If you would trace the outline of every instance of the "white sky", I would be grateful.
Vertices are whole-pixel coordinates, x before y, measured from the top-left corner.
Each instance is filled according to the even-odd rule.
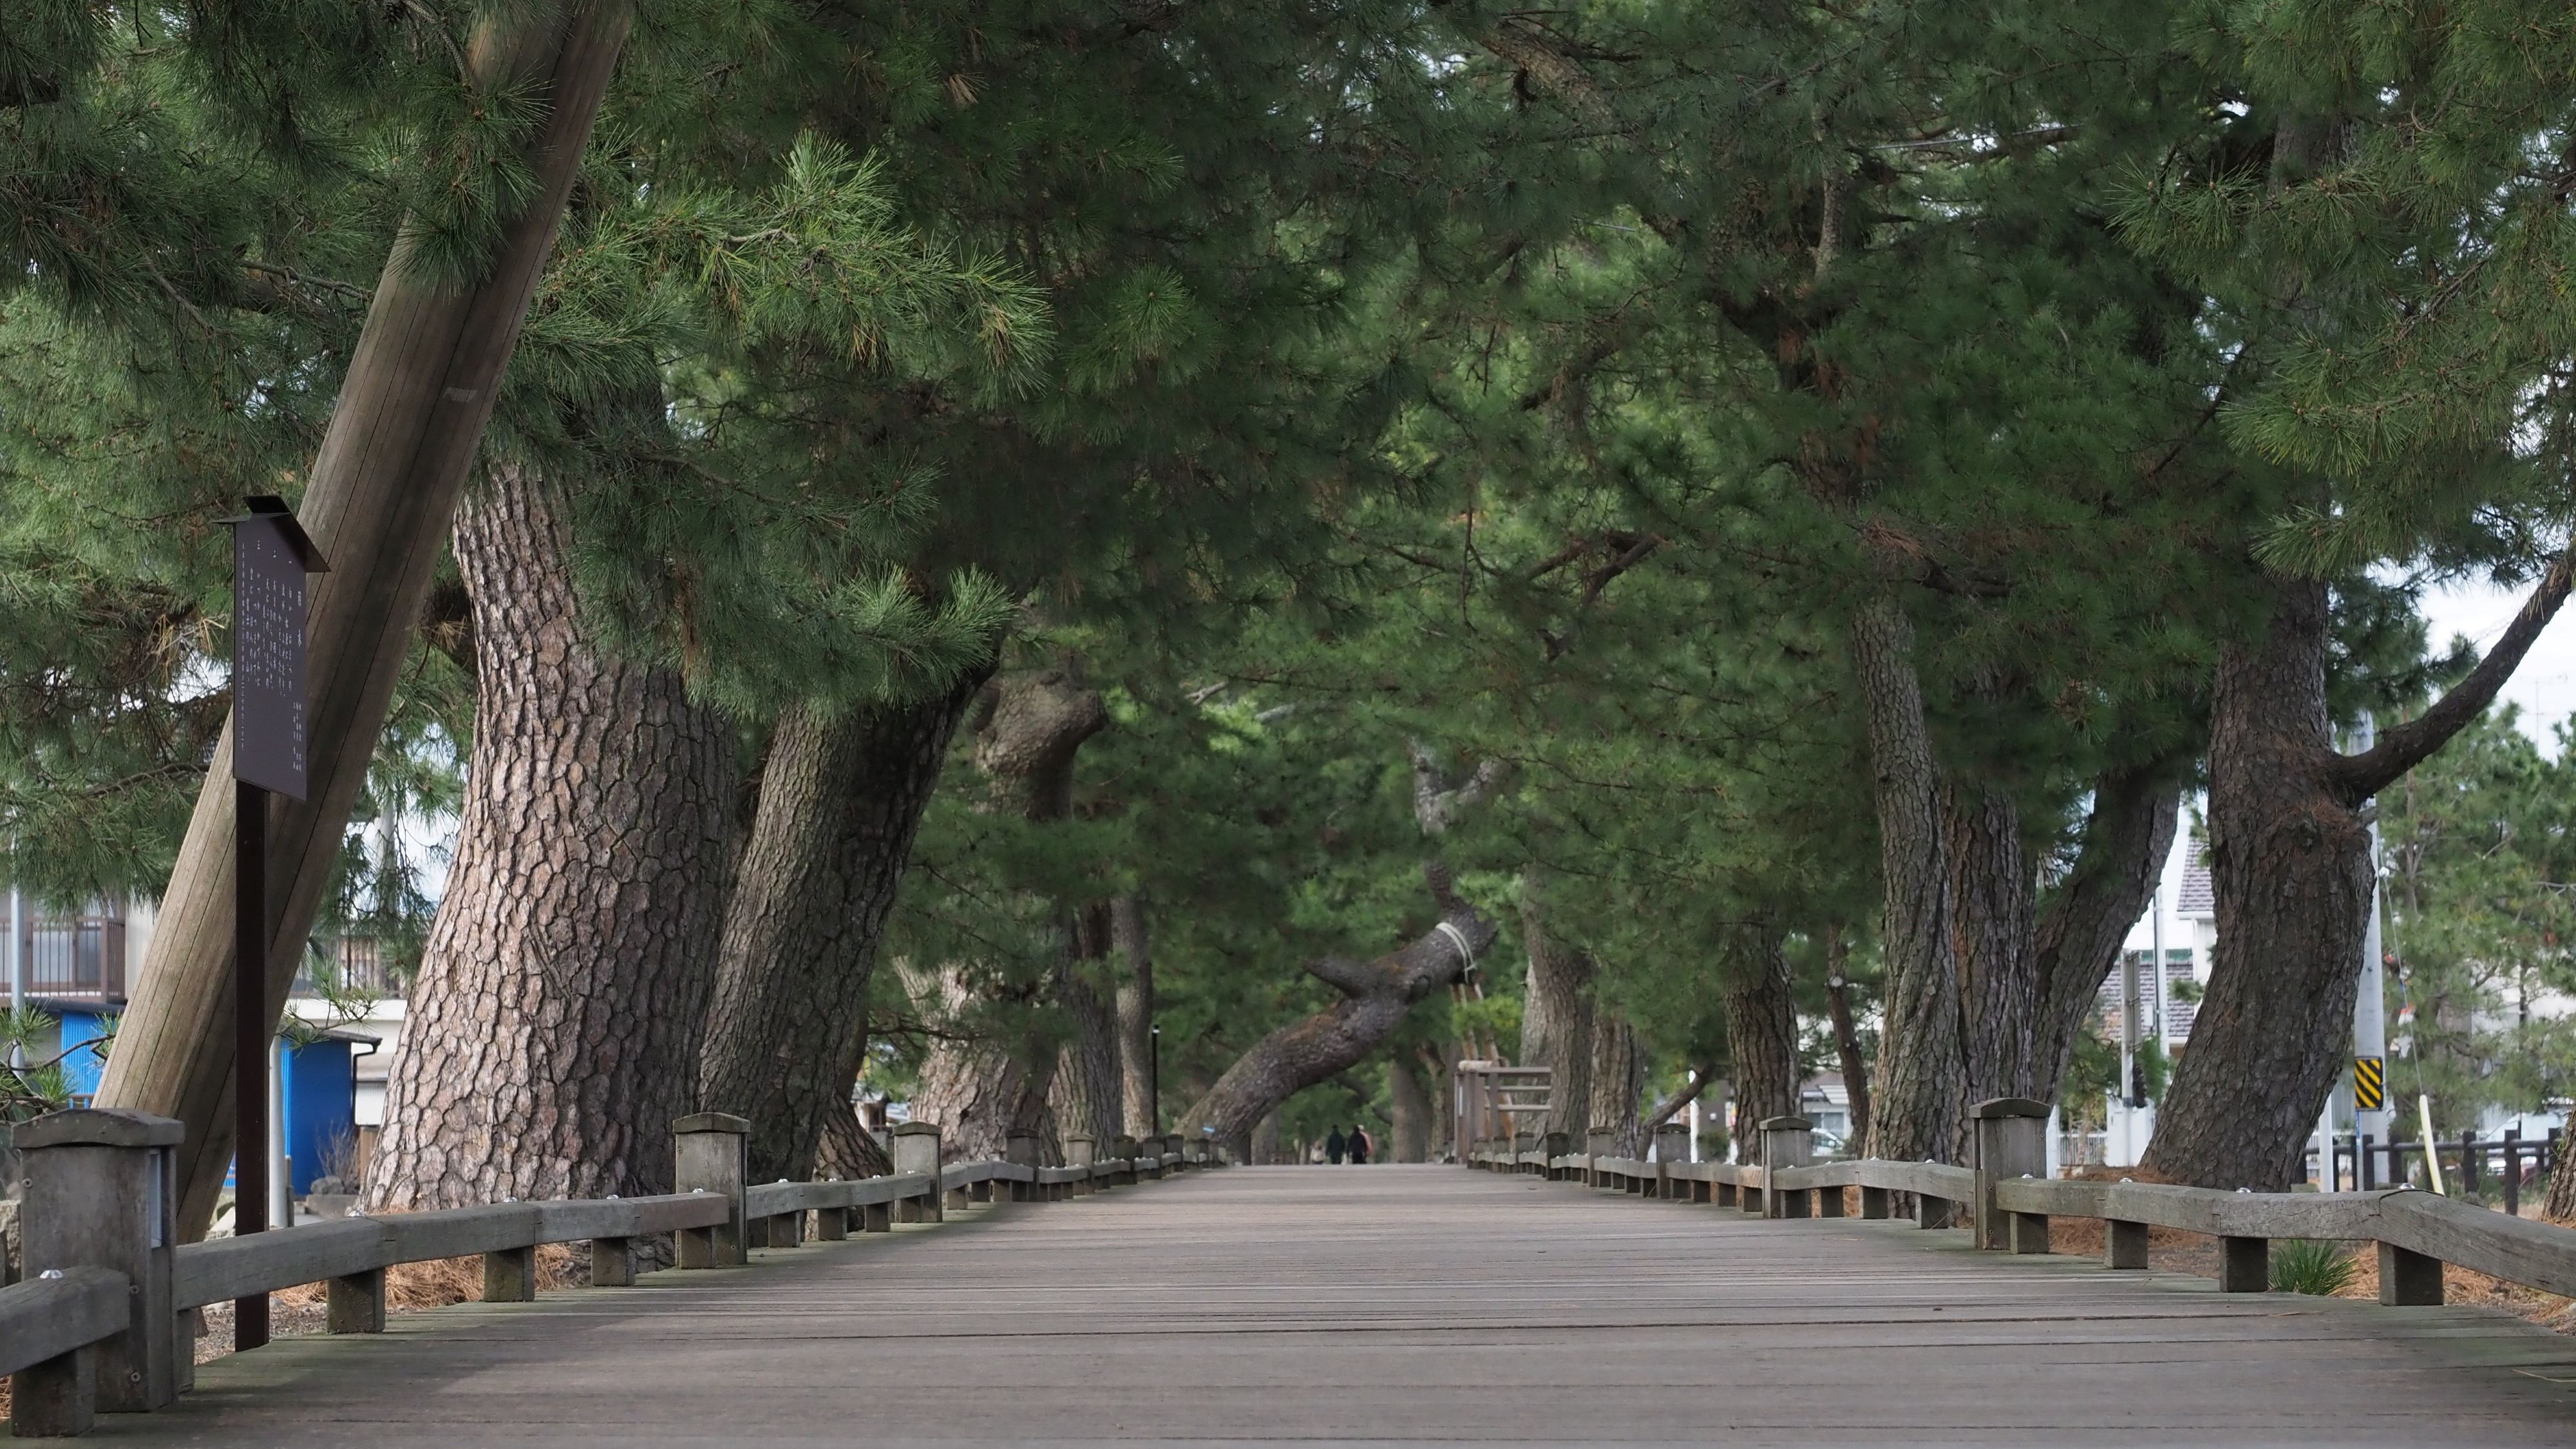
[[[2576,711],[2576,608],[2561,613],[2541,635],[2499,697],[2521,706],[2520,726],[2546,750],[2555,753],[2552,725]],[[2421,602],[2433,648],[2440,651],[2455,634],[2466,634],[2483,654],[2510,623],[2523,602],[2524,590],[2503,590],[2483,582],[2466,582],[2426,593]]]

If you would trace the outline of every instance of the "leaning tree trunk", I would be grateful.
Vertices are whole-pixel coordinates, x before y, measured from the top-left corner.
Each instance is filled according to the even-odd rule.
[[[1114,960],[1122,969],[1114,991],[1125,1120],[1157,1133],[1160,1129],[1155,1072],[1155,992],[1144,900],[1131,895],[1114,897],[1109,904],[1110,938]]]
[[[1727,1014],[1728,1047],[1733,1061],[1739,1135],[1767,1118],[1797,1115],[1802,1084],[1793,983],[1781,932],[1767,926],[1742,926],[1728,928],[1719,986]]]
[[[267,979],[272,1012],[281,1008],[321,901],[339,867],[343,835],[436,574],[440,552],[632,17],[626,0],[557,5],[493,7],[480,13],[465,53],[463,82],[479,98],[513,91],[536,115],[515,158],[528,166],[517,213],[500,217],[478,281],[460,286],[448,270],[418,261],[420,240],[406,230],[379,279],[301,502],[301,519],[333,569],[313,581],[308,616],[308,800],[273,800],[268,827],[272,895]],[[190,1240],[205,1232],[232,1155],[234,955],[232,739],[228,728],[209,765],[97,1102],[181,1119],[179,1234]]]
[[[1319,1012],[1271,1032],[1238,1058],[1207,1093],[1181,1116],[1176,1130],[1189,1137],[1210,1128],[1239,1155],[1247,1155],[1253,1127],[1296,1093],[1336,1075],[1381,1050],[1422,998],[1458,979],[1496,934],[1492,924],[1452,891],[1446,868],[1434,862],[1424,872],[1442,912],[1441,923],[1400,949],[1365,964],[1336,958],[1307,962],[1304,969],[1343,993],[1345,998]]]
[[[2373,877],[2365,813],[2372,796],[2433,753],[2488,706],[2576,583],[2576,547],[2558,554],[2516,618],[2479,665],[2420,717],[2383,735],[2363,756],[2344,756],[2331,749],[2325,690],[2330,600],[2324,583],[2276,579],[2272,612],[2262,638],[2223,651],[2213,696],[2209,821],[2218,933],[2209,985],[2142,1168],[2166,1180],[2211,1187],[2286,1188],[2299,1171],[2300,1149],[2349,1053],[2350,1027]]]
[[[1913,626],[1893,601],[1866,605],[1851,621],[1853,662],[1863,688],[1881,841],[1884,906],[1884,1006],[1869,1155],[1897,1160],[1955,1160],[1965,1082],[1960,1023],[1961,1004],[1954,951],[1945,811],[1913,660]]]
[[[1639,1102],[1644,1087],[1645,1065],[1634,1026],[1617,1011],[1596,1004],[1593,1014],[1589,1053],[1588,1133],[1611,1132],[1617,1155],[1634,1158],[1645,1155]]]
[[[1554,940],[1545,926],[1540,870],[1533,866],[1523,872],[1520,908],[1526,957],[1525,1001],[1520,1044],[1520,1063],[1549,1068],[1550,1106],[1538,1130],[1565,1133],[1578,1141],[1590,1127],[1594,960],[1588,953]]]
[[[690,702],[675,673],[606,657],[580,627],[570,572],[570,537],[549,489],[522,468],[502,467],[460,516],[453,547],[474,607],[479,691],[468,790],[452,869],[415,984],[388,1084],[383,1134],[367,1173],[370,1210],[415,1210],[497,1201],[668,1192],[672,1179],[671,1121],[691,1109],[699,1040],[721,925],[734,793],[733,735],[719,714]]]
[[[864,1053],[866,1007],[878,944],[909,859],[914,833],[938,783],[950,736],[987,674],[977,669],[937,696],[911,704],[873,706],[832,715],[804,705],[787,711],[777,726],[762,777],[758,808],[725,918],[712,1005],[696,1080],[699,1106],[743,1116],[752,1123],[746,1154],[755,1181],[809,1177],[825,1133],[852,1113],[849,1095]]]
[[[2054,1101],[2074,1043],[2125,943],[2129,929],[2147,907],[2171,850],[2179,816],[2180,778],[2189,761],[2178,759],[2104,773],[2094,781],[2093,805],[2076,862],[2043,909],[2034,937],[2042,999],[2033,1050],[2033,1098]]]
[[[951,1155],[970,1151],[999,1159],[1010,1131],[1048,1133],[1050,1092],[1056,1073],[1055,1049],[1030,1037],[993,1035],[981,1021],[985,1008],[1003,1005],[1024,1013],[1053,982],[1031,986],[997,980],[993,971],[953,963],[930,974],[938,1010],[932,1014],[947,1028],[926,1059],[911,1106],[915,1119],[942,1125]],[[1061,820],[1071,811],[1074,758],[1082,743],[1109,723],[1100,693],[1087,687],[1076,667],[1010,671],[986,692],[991,707],[977,725],[975,759],[989,787],[986,808],[1014,812],[1033,822]]]
[[[1828,1011],[1847,1094],[1849,1121],[1848,1143],[1855,1151],[1868,1141],[1872,1109],[1867,1064],[1863,1055],[1850,998],[1850,984],[1847,976],[1848,946],[1843,926],[1833,925],[1826,930]]]

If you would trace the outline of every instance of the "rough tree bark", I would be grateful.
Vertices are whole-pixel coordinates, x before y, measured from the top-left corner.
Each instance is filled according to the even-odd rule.
[[[1596,969],[1590,954],[1553,940],[1544,921],[1541,872],[1533,866],[1523,872],[1520,908],[1527,967],[1519,1060],[1524,1065],[1546,1066],[1550,1072],[1550,1107],[1539,1130],[1566,1133],[1579,1139],[1589,1126],[1593,1008],[1591,991]]]
[[[1991,1098],[2036,1096],[2035,1047],[2041,992],[2032,964],[2036,880],[2023,840],[2019,806],[2000,788],[1959,786],[1941,791],[1951,911],[1950,947],[1958,974],[1959,1051],[1962,1076],[1960,1106]],[[1963,1109],[1955,1115],[1956,1139],[1950,1160],[1973,1161],[1969,1122]]]
[[[742,1115],[753,1124],[746,1151],[754,1181],[809,1177],[826,1132],[853,1115],[848,1097],[865,1050],[865,1013],[879,939],[899,888],[917,827],[937,785],[951,735],[989,673],[977,670],[932,699],[828,715],[806,707],[791,708],[779,721],[762,776],[756,816],[736,874],[717,957],[716,982],[695,1084],[700,1108]]]
[[[1072,1029],[1059,1050],[1049,1101],[1059,1132],[1085,1132],[1097,1142],[1109,1141],[1129,1130],[1123,1108],[1124,1082],[1119,1022],[1114,1000],[1094,986],[1087,973],[1108,968],[1109,911],[1104,905],[1082,912],[1076,928],[1077,955],[1053,989],[1053,998]],[[1140,1117],[1135,1130],[1145,1130]]]
[[[1145,902],[1136,896],[1119,896],[1109,902],[1109,936],[1114,957],[1121,969],[1115,993],[1124,1118],[1158,1131],[1159,1104],[1155,1099],[1153,1030],[1156,1006]]]
[[[605,656],[580,627],[569,569],[570,535],[546,486],[524,469],[503,466],[459,517],[453,548],[473,605],[479,648],[476,730],[454,864],[412,992],[402,1040],[389,1075],[383,1135],[368,1172],[369,1210],[417,1210],[495,1201],[669,1191],[672,1119],[691,1109],[699,1040],[721,926],[735,781],[733,735],[719,714],[691,703],[675,673]]]
[[[1622,1013],[1596,1004],[1593,1012],[1589,1051],[1588,1132],[1611,1132],[1618,1155],[1641,1158],[1645,1152],[1639,1102],[1644,1087],[1645,1064],[1634,1027]]]
[[[1345,995],[1331,1007],[1269,1033],[1235,1061],[1215,1085],[1180,1117],[1176,1130],[1189,1137],[1210,1127],[1239,1154],[1248,1153],[1252,1128],[1291,1096],[1354,1065],[1381,1050],[1419,1000],[1459,978],[1496,935],[1493,925],[1451,890],[1447,868],[1435,862],[1425,866],[1425,875],[1441,913],[1440,924],[1400,949],[1367,963],[1331,958],[1304,963],[1307,971]]]
[[[1454,1155],[1454,1119],[1451,1069],[1437,1048],[1428,1042],[1414,1047],[1412,1058],[1419,1082],[1423,1085],[1430,1107],[1426,1128],[1426,1161],[1447,1161]]]
[[[1422,1163],[1428,1161],[1432,1107],[1422,1083],[1413,1053],[1400,1047],[1389,1055],[1388,1071],[1391,1131],[1391,1161],[1399,1163]]]
[[[892,1162],[886,1150],[866,1128],[853,1108],[843,1101],[840,1111],[827,1117],[812,1167],[814,1175],[845,1180],[892,1174]]]
[[[522,153],[530,171],[526,208],[499,228],[481,281],[461,287],[416,263],[416,240],[399,240],[378,284],[300,507],[300,519],[334,569],[313,581],[309,612],[308,800],[274,800],[268,830],[273,897],[268,973],[269,1001],[281,1008],[321,900],[338,866],[343,833],[436,573],[440,553],[632,16],[626,0],[492,8],[476,26],[464,56],[467,83],[478,96],[518,90],[539,113]],[[178,1159],[180,1234],[193,1240],[206,1230],[232,1152],[233,996],[232,748],[229,728],[214,753],[97,1101],[182,1119],[187,1131]]]
[[[916,1119],[940,1124],[955,1154],[1000,1159],[1012,1130],[1050,1135],[1048,1100],[1055,1075],[1055,1053],[1031,1041],[1004,1040],[980,1033],[976,1013],[996,991],[1008,995],[1015,989],[986,982],[984,970],[953,962],[926,975],[935,1018],[952,1034],[937,1042],[924,1064],[912,1105]],[[1015,812],[1033,822],[1060,820],[1071,811],[1074,760],[1081,744],[1109,723],[1105,705],[1069,660],[1054,667],[1006,672],[987,690],[975,731],[975,759],[987,782],[987,809]],[[1047,982],[1025,991],[1030,1006],[1056,982]]]
[[[2325,689],[2331,605],[2324,583],[2275,578],[2271,614],[2262,636],[2225,649],[2216,676],[2209,760],[2209,830],[2218,927],[2210,981],[2141,1167],[2160,1179],[2202,1186],[2284,1191],[2297,1173],[2298,1153],[2347,1057],[2372,875],[2365,810],[2371,797],[2429,756],[2484,710],[2568,596],[2576,550],[2559,554],[2516,618],[2477,667],[2421,717],[2386,733],[2365,755],[2344,755],[2332,747]]]
[[[1913,662],[1913,625],[1894,602],[1881,600],[1861,608],[1852,623],[1853,663],[1863,689],[1881,842],[1884,907],[1885,1004],[1868,1155],[1898,1160],[1955,1159],[1964,1080],[1957,971],[1949,938],[1952,916],[1942,793]]]
[[[1727,1014],[1728,1043],[1733,1063],[1739,1134],[1767,1117],[1797,1115],[1802,1079],[1798,1051],[1798,1031],[1792,980],[1782,932],[1767,926],[1750,925],[1727,928],[1719,986]]]
[[[1849,947],[1843,926],[1828,926],[1826,935],[1828,1008],[1847,1094],[1850,1129],[1848,1140],[1855,1149],[1868,1141],[1872,1112],[1867,1063],[1864,1058],[1851,1005],[1847,968]]]

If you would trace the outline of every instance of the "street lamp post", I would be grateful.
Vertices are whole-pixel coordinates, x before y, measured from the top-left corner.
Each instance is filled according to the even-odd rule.
[[[1159,1106],[1160,1030],[1159,1023],[1150,1027],[1152,1043],[1149,1076],[1149,1110],[1153,1119],[1153,1134],[1159,1136],[1161,1131],[1161,1120]]]

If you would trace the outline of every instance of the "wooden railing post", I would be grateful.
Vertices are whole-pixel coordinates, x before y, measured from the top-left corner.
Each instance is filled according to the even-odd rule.
[[[175,1120],[124,1109],[76,1109],[46,1114],[17,1126],[13,1139],[22,1156],[21,1261],[27,1279],[49,1270],[96,1268],[122,1274],[130,1284],[128,1324],[122,1333],[18,1373],[12,1410],[15,1435],[26,1438],[85,1432],[94,1411],[141,1412],[165,1407],[176,1398],[180,1317],[172,1306],[171,1269],[176,1226],[172,1159],[185,1129]]]
[[[1802,1116],[1781,1116],[1762,1120],[1759,1125],[1764,1185],[1764,1217],[1775,1219],[1808,1217],[1809,1190],[1784,1190],[1775,1185],[1780,1171],[1808,1166],[1812,1156],[1811,1122]]]
[[[931,1179],[928,1188],[920,1194],[900,1200],[896,1205],[895,1221],[912,1223],[945,1221],[939,1177],[942,1168],[941,1133],[937,1124],[910,1121],[894,1125],[890,1132],[893,1170],[897,1176],[925,1174]]]
[[[1544,1134],[1541,1139],[1541,1150],[1549,1160],[1543,1170],[1543,1176],[1549,1180],[1561,1180],[1561,1170],[1555,1166],[1556,1160],[1572,1154],[1572,1134],[1559,1131]]]
[[[746,1261],[745,1207],[747,1119],[723,1113],[703,1112],[682,1117],[673,1123],[675,1155],[675,1191],[720,1194],[731,1204],[727,1222],[706,1228],[685,1230],[677,1234],[677,1265],[684,1270],[744,1265]]]
[[[1071,1134],[1062,1139],[1066,1166],[1082,1169],[1083,1173],[1072,1182],[1059,1185],[1071,1196],[1091,1195],[1096,1187],[1087,1172],[1099,1161],[1097,1140],[1085,1134]]]
[[[2105,1220],[2105,1265],[2107,1269],[2127,1271],[2146,1270],[2149,1266],[2150,1226],[2145,1221]]]
[[[385,1269],[376,1268],[330,1279],[326,1287],[325,1330],[331,1334],[382,1333],[385,1321]],[[595,1253],[591,1281],[599,1283],[599,1271]],[[631,1284],[631,1270],[626,1281]]]
[[[1993,1187],[2000,1181],[2046,1175],[2046,1120],[2050,1109],[2046,1103],[2024,1098],[1995,1098],[1972,1106],[1976,1173],[1972,1221],[1979,1249],[2046,1252],[2047,1218],[2020,1227],[2024,1246],[2016,1247],[2014,1217],[1997,1206]]]
[[[1686,1162],[1689,1154],[1689,1135],[1687,1125],[1680,1123],[1668,1122],[1657,1127],[1653,1135],[1654,1153],[1658,1163],[1657,1183],[1658,1195],[1666,1199],[1686,1196],[1686,1192],[1676,1191],[1676,1183],[1687,1180],[1674,1178],[1668,1168],[1675,1162]]]
[[[1034,1132],[1014,1131],[1006,1135],[1005,1160],[1015,1165],[1035,1170],[1042,1160],[1042,1140]],[[1042,1186],[1033,1180],[1026,1182],[1013,1181],[1009,1186],[1008,1199],[1015,1202],[1040,1200],[1043,1195]]]
[[[2440,1259],[2383,1241],[2377,1244],[2380,1291],[2379,1302],[2385,1306],[2438,1306],[2445,1302],[2444,1265]]]
[[[488,1303],[507,1302],[533,1302],[537,1295],[537,1275],[534,1246],[530,1245],[489,1251],[483,1254],[483,1284],[481,1301]]]
[[[1585,1156],[1584,1181],[1587,1186],[1597,1188],[1608,1185],[1608,1172],[1601,1164],[1616,1153],[1616,1132],[1610,1129],[1596,1127],[1587,1131],[1585,1142]]]
[[[815,1239],[822,1242],[847,1241],[850,1215],[853,1210],[843,1205],[814,1209]],[[827,1180],[837,1182],[842,1180],[835,1176]]]
[[[1139,1180],[1135,1160],[1138,1154],[1137,1141],[1131,1136],[1122,1134],[1113,1138],[1111,1146],[1111,1160],[1123,1164],[1111,1178],[1112,1185],[1133,1185]]]

